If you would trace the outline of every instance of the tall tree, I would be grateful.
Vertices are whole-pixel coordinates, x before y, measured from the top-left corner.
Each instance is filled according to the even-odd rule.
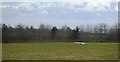
[[[8,36],[6,35],[10,34],[8,32],[8,28],[6,24],[3,24],[2,27],[2,42],[4,43],[8,43]]]
[[[51,30],[51,34],[53,35],[51,35],[53,40],[56,40],[56,36],[58,29],[55,25]]]
[[[72,35],[72,39],[75,40],[79,40],[79,30],[78,26],[73,30]]]

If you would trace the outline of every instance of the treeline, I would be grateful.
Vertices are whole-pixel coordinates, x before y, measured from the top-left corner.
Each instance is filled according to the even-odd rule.
[[[110,26],[104,23],[99,23],[101,24],[91,25],[90,24],[77,26],[73,29],[72,30],[69,26],[65,25],[60,28],[58,28],[55,26],[53,26],[42,24],[37,28],[36,28],[32,26],[28,26],[20,25],[20,24],[15,27],[10,26],[5,24],[2,24],[1,29],[2,27],[2,41],[3,43],[24,42],[46,42],[44,41],[48,42],[46,41],[51,42],[55,42],[59,41],[64,42],[69,41],[67,42],[78,41],[87,41],[89,42],[94,41],[98,42],[96,41],[105,42],[114,42],[118,41],[118,24],[116,24],[112,26]]]

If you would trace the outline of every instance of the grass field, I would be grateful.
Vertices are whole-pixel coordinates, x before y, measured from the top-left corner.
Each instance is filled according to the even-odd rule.
[[[116,43],[89,43],[86,45],[80,45],[72,43],[64,42],[55,42],[53,43],[13,43],[3,44],[3,51],[2,49],[3,53],[2,56],[3,58],[1,59],[6,60],[114,60],[118,59],[118,44]]]
[[[2,59],[2,43],[0,43],[0,62]]]

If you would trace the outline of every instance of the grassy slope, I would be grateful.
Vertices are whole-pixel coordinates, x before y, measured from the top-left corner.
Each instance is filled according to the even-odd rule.
[[[19,43],[3,44],[3,60],[9,60],[7,59],[12,60],[20,60],[18,59],[23,60],[73,60],[71,59],[76,60],[101,60],[116,59],[118,58],[118,44],[116,43],[90,43],[87,45],[79,45],[72,43],[67,43],[57,42],[55,43]]]

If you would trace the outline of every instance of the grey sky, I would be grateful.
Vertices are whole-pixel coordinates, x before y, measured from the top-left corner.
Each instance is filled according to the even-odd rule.
[[[98,3],[84,2],[73,2],[75,3],[71,2],[3,2],[1,7],[2,9],[2,19],[3,23],[9,24],[13,26],[18,25],[16,24],[21,24],[37,26],[43,23],[44,24],[49,24],[54,25],[59,27],[66,24],[71,27],[79,26],[81,24],[90,24],[105,23],[110,24],[108,25],[114,24],[118,22],[118,13],[117,2],[102,2]]]

